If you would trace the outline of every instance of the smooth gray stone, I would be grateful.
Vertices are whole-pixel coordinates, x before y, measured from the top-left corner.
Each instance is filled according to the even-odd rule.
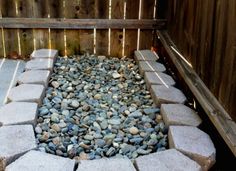
[[[16,81],[21,72],[23,72],[23,71],[25,67],[25,62],[20,60],[14,60],[2,59],[0,62],[0,106],[3,106],[6,102],[6,97],[9,89],[15,86],[16,85]],[[15,76],[14,74],[15,72]]]
[[[0,127],[0,143],[1,141],[0,150],[0,169],[4,170],[5,166],[7,165],[26,152],[37,147],[34,132],[32,125],[16,125],[12,126],[6,126]]]
[[[116,158],[112,159],[107,159],[89,160],[81,160],[79,165],[77,171],[136,171],[136,170],[133,165],[129,159],[120,158],[115,159]]]
[[[160,106],[161,104],[170,103],[185,103],[187,99],[186,98],[184,94],[178,89],[174,87],[170,86],[160,85],[152,85],[150,91],[154,101],[157,106]]]
[[[47,58],[54,59],[57,57],[58,57],[58,50],[52,49],[40,49],[33,51],[33,53],[31,54],[31,58],[34,59],[38,59],[42,58],[43,59]]]
[[[216,160],[216,150],[212,141],[208,134],[195,127],[189,126],[171,126],[169,127],[168,138],[170,148],[174,148],[186,155],[195,161],[202,166],[203,170],[209,170],[214,164]]]
[[[201,118],[199,117],[195,111],[188,107],[182,104],[162,104],[161,107],[161,111],[160,111],[166,126],[173,125],[180,125],[195,126],[199,126],[202,122]]]
[[[53,68],[54,59],[47,58],[45,59],[40,58],[38,59],[33,59],[27,62],[25,68],[26,71],[31,70],[48,70],[52,72]]]
[[[38,104],[37,103],[21,102],[12,102],[5,105],[0,108],[0,125],[7,125],[26,124],[30,124],[34,125],[36,124],[36,120]]]
[[[158,62],[152,61],[139,61],[139,71],[142,76],[144,76],[144,73],[147,72],[165,72],[166,70],[165,66],[162,64]]]
[[[73,171],[75,163],[75,161],[70,159],[57,156],[49,154],[42,152],[31,150],[33,151],[30,151],[6,167],[6,171]]]
[[[167,150],[160,152],[158,152],[143,156],[139,157],[135,160],[135,164],[139,171],[201,171],[201,166],[197,163],[186,156],[182,154],[182,153],[174,149],[169,149],[171,150]]]
[[[50,76],[50,71],[44,70],[29,70],[31,71],[27,71],[21,74],[18,78],[18,84],[40,84],[47,88]]]
[[[41,105],[42,101],[43,98],[45,93],[45,89],[43,85],[27,84],[22,84],[18,86],[11,89],[8,96],[8,101],[19,102],[35,102]]]
[[[144,77],[147,87],[149,90],[151,87],[151,85],[163,85],[174,86],[175,84],[175,82],[172,77],[164,73],[158,72],[145,72]]]
[[[153,52],[150,50],[138,50],[134,52],[135,56],[134,56],[136,61],[157,61],[159,59],[158,55]]]

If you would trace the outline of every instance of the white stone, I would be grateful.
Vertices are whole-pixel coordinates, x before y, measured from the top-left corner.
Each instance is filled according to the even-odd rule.
[[[157,61],[159,59],[158,55],[150,50],[138,50],[134,52],[135,56],[134,56],[136,61]]]
[[[30,151],[6,167],[6,171],[73,171],[75,163],[75,161],[70,159],[57,156],[49,154],[42,152],[31,150],[33,151]]]
[[[150,91],[156,105],[159,106],[162,104],[167,103],[184,103],[186,102],[186,98],[184,94],[178,89],[174,87],[170,86],[160,85],[152,85]]]
[[[201,166],[197,163],[186,156],[182,154],[182,153],[174,149],[169,149],[171,150],[167,150],[160,152],[158,152],[143,156],[139,157],[135,160],[135,164],[139,171],[201,171]]]
[[[37,103],[21,102],[12,102],[8,104],[7,104],[0,108],[0,125],[7,125],[26,124],[30,124],[35,125],[36,121],[37,111],[38,104]]]
[[[136,171],[133,165],[129,159],[117,158],[118,159],[113,158],[115,159],[106,159],[88,160],[81,160],[78,167],[77,171]]]
[[[38,59],[42,58],[43,59],[47,58],[54,59],[57,57],[58,57],[58,51],[53,49],[40,49],[33,51],[33,53],[31,54],[31,58],[34,59]]]
[[[11,89],[8,96],[8,101],[21,102],[35,102],[39,104],[39,106],[42,102],[42,98],[43,99],[45,93],[45,89],[43,85],[27,84],[22,84],[18,86]]]
[[[48,85],[48,83],[50,75],[50,71],[44,70],[30,70],[25,72],[20,75],[17,82],[19,83],[17,84],[41,84],[45,86],[46,88]]]
[[[178,150],[192,159],[202,166],[203,170],[208,170],[214,165],[215,161],[216,154],[216,150],[213,143],[210,138],[209,135],[202,131],[196,127],[188,126],[171,126],[169,127],[168,138],[170,148],[174,148]]]
[[[194,126],[198,126],[200,125],[202,121],[195,111],[188,107],[182,104],[163,104],[161,105],[161,109],[160,111],[166,126],[173,125],[181,125]]]
[[[139,61],[139,71],[142,76],[143,76],[145,72],[165,72],[166,70],[165,66],[162,64],[158,62],[152,61]]]
[[[53,69],[53,63],[54,63],[53,59],[48,58],[44,59],[41,58],[37,59],[33,59],[27,62],[25,68],[26,72],[28,70],[47,70],[52,71]]]
[[[0,144],[1,142],[0,149],[0,169],[4,170],[5,166],[26,152],[37,147],[34,133],[32,125],[15,125],[13,126],[6,126],[0,127]]]
[[[163,85],[174,86],[175,84],[175,82],[172,77],[164,73],[158,72],[145,72],[144,77],[148,90],[150,89],[151,85]]]
[[[115,72],[112,74],[112,76],[115,80],[116,79],[120,78],[121,76],[119,73]]]

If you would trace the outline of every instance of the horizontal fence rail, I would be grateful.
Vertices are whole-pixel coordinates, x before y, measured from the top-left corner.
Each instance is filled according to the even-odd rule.
[[[4,19],[0,19],[0,27],[5,28],[41,28],[62,29],[95,29],[93,28],[100,29],[133,29],[138,29],[136,28],[145,29],[163,29],[166,25],[166,20],[164,19],[155,20],[147,19],[137,20],[139,19],[129,19],[125,20],[121,19],[62,19],[58,18],[56,19],[34,18],[2,18]]]
[[[47,48],[51,48],[58,49],[61,56],[69,56],[74,54],[91,53],[98,55],[102,55],[118,57],[132,57],[135,49],[149,49],[153,46],[156,36],[154,33],[156,29],[163,29],[167,22],[159,17],[161,10],[159,1],[163,0],[79,0],[2,0],[0,3],[0,57],[28,58],[30,54],[34,49]]]

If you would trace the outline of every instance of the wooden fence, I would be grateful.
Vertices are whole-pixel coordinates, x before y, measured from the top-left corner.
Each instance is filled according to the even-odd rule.
[[[115,56],[119,57],[131,55],[135,49],[150,49],[154,38],[153,30],[165,24],[162,20],[157,20],[157,0],[0,0],[0,15],[1,19],[0,26],[0,56],[5,57],[13,55],[17,55],[27,57],[34,49],[43,48],[54,48],[58,49],[61,55],[71,55],[85,52],[94,53],[101,55]]]
[[[169,9],[167,17],[168,25],[168,31],[171,38],[186,59],[191,65],[207,86],[235,121],[236,121],[236,53],[236,0],[195,0],[191,1],[183,0],[170,0],[168,5]]]

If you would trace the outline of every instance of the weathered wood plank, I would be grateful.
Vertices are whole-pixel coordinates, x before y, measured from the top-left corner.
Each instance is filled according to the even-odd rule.
[[[19,34],[19,39],[21,54],[22,58],[26,59],[27,57],[28,59],[33,50],[34,49],[33,44],[33,30],[31,29],[17,29],[17,34]],[[17,17],[27,17],[32,16],[33,12],[32,7],[32,1],[28,0],[18,0],[17,2],[16,0],[17,7],[18,12]]]
[[[96,35],[95,40],[96,38],[95,46],[97,56],[98,55],[108,55],[108,28],[106,29],[98,29],[96,26]],[[94,5],[95,11],[95,19],[108,19],[109,17],[109,1],[107,0],[105,1],[95,0],[95,7]]]
[[[135,29],[139,28],[144,29],[161,29],[165,28],[166,20],[164,19],[157,20],[147,19],[140,20],[130,19],[125,20],[121,19],[111,19],[113,20],[105,19],[64,19],[60,18],[60,19],[38,18],[20,18],[22,19],[16,18],[2,18],[4,19],[0,19],[0,27],[7,28],[33,28],[38,29],[42,28],[63,29],[95,29],[93,28],[101,29],[105,29],[109,28],[116,29],[123,29],[121,28],[130,29]]]
[[[122,57],[123,39],[123,30],[121,29],[112,29],[111,32],[111,40],[110,47],[111,51],[110,55],[114,57]],[[111,9],[111,19],[120,19],[124,21],[123,19],[124,17],[124,0],[112,0]]]
[[[222,106],[219,102],[206,86],[199,76],[197,74],[193,69],[193,68],[188,65],[185,60],[184,60],[180,57],[178,55],[171,47],[173,47],[177,49],[175,45],[171,42],[171,40],[169,36],[166,32],[162,31],[158,31],[158,35],[165,49],[178,70],[180,74],[204,110],[218,131],[234,154],[236,157],[236,124]]]
[[[154,34],[153,30],[143,30],[141,27],[140,30],[140,38],[139,49],[151,49],[151,48],[153,44],[154,38]],[[154,13],[155,0],[142,0],[141,11],[141,19],[153,19]]]
[[[135,51],[137,47],[137,29],[133,30],[126,29],[125,40],[125,56],[132,57],[133,57]],[[126,0],[126,20],[129,19],[138,19],[139,11],[138,12],[139,6],[139,0],[135,1],[131,0]]]
[[[20,52],[18,42],[17,30],[15,29],[4,29],[5,47],[6,52],[6,56],[10,58],[19,58],[20,56]],[[16,7],[15,0],[4,1],[4,7],[2,7],[2,17],[15,17],[17,16],[16,11]]]
[[[33,38],[34,49],[47,48],[48,48],[48,42],[49,38],[48,33],[48,29],[49,27],[41,29],[39,28],[33,28],[33,32],[34,40]],[[32,0],[33,7],[32,5],[33,11],[33,15],[31,16],[35,19],[37,18],[41,18],[44,17],[47,12],[47,8],[46,10],[43,6],[43,4],[46,2],[42,0],[34,0],[33,2]],[[32,20],[33,20],[32,18],[28,18]],[[22,17],[21,20],[24,20]]]

